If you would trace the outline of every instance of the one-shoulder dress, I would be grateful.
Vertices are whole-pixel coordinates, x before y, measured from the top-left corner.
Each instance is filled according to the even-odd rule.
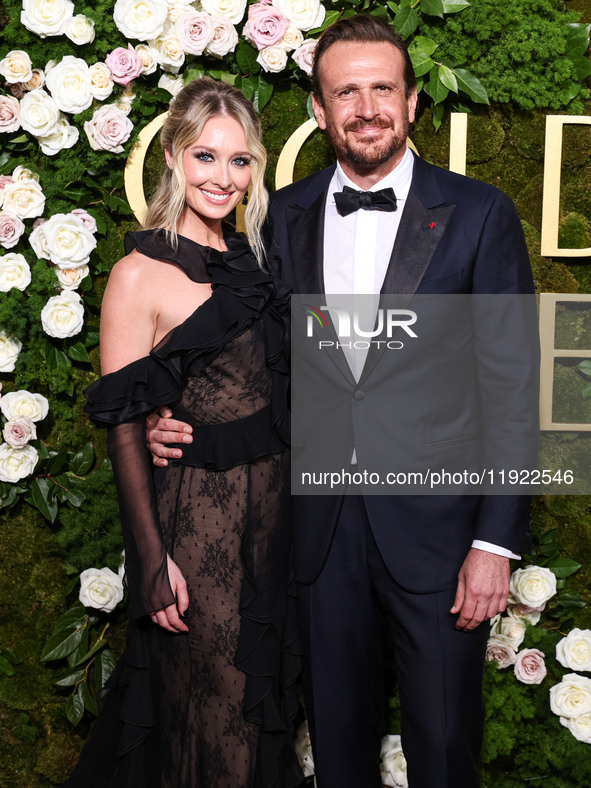
[[[129,594],[130,624],[126,649],[106,687],[101,713],[68,786],[95,788],[285,788],[298,785],[302,778],[294,753],[291,724],[297,709],[296,681],[300,663],[292,590],[287,439],[288,410],[288,292],[259,266],[246,241],[239,237],[226,238],[228,251],[220,252],[180,236],[175,250],[161,230],[128,233],[125,248],[180,267],[193,282],[212,282],[212,296],[153,348],[149,355],[99,379],[86,390],[86,410],[95,423],[109,427],[108,443],[117,485],[126,551],[126,581]],[[145,444],[145,416],[164,403],[171,406],[175,417],[193,425],[193,444],[182,446],[184,456],[164,469],[153,469]],[[177,563],[189,587],[188,634],[172,634],[151,623],[148,614],[174,602],[166,568],[166,553]]]

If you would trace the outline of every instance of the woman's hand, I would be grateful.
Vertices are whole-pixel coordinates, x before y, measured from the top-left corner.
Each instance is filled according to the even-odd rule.
[[[146,440],[148,449],[151,454],[154,465],[158,467],[167,467],[169,458],[178,458],[182,457],[182,451],[176,447],[171,448],[165,444],[172,443],[191,443],[193,439],[191,425],[172,419],[172,412],[170,408],[164,406],[146,417]]]
[[[183,616],[188,607],[189,602],[186,582],[179,568],[169,556],[167,556],[167,568],[171,589],[176,598],[176,604],[173,604],[163,609],[150,614],[151,620],[163,628],[173,633],[188,632],[188,626],[180,619],[179,610]]]

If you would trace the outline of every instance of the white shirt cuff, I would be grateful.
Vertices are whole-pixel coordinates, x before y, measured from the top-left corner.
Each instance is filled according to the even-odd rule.
[[[501,556],[517,560],[521,559],[520,555],[500,546],[481,540],[474,540],[472,543],[472,547]]]

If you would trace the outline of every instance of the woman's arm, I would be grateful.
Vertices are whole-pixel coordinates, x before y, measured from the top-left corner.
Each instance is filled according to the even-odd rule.
[[[179,569],[166,553],[160,530],[149,456],[145,446],[145,425],[143,419],[136,422],[124,423],[109,429],[108,448],[116,480],[125,543],[131,617],[149,614],[153,621],[171,632],[189,631],[178,614],[189,606],[186,584]],[[156,295],[150,287],[152,262],[133,252],[114,266],[105,291],[101,315],[101,364],[103,373],[108,374],[147,355],[153,347],[158,316]]]

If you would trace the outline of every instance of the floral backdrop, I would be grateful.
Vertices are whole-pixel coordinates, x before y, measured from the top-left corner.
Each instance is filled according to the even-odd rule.
[[[96,698],[122,647],[126,627],[118,514],[103,434],[95,432],[83,414],[81,390],[97,376],[100,300],[110,266],[121,256],[123,234],[136,225],[123,190],[123,172],[128,155],[143,126],[164,110],[183,84],[205,74],[233,83],[247,95],[261,114],[272,164],[289,134],[310,114],[308,77],[318,33],[341,16],[366,11],[386,18],[407,39],[422,101],[416,136],[438,164],[450,110],[472,113],[484,148],[504,124],[524,122],[533,128],[547,110],[591,115],[587,78],[591,72],[588,55],[591,9],[588,0],[471,0],[360,0],[265,0],[247,4],[246,0],[98,0],[93,5],[69,0],[6,0],[0,3],[0,319],[0,497],[2,569],[0,575],[0,772],[3,785],[27,788],[60,784],[70,771],[97,712]],[[581,541],[591,552],[591,504],[536,501],[534,550],[513,571],[509,611],[492,623],[487,659],[487,720],[482,770],[483,784],[499,788],[538,778],[558,787],[591,784],[591,643],[581,556],[565,551],[564,523],[588,522]],[[591,291],[587,265],[571,273],[562,262],[540,259],[529,199],[522,210],[537,283],[543,289]],[[394,692],[383,743],[382,768],[384,785],[406,786],[405,763],[400,741],[398,700]],[[591,230],[583,209],[563,216],[561,233],[575,245],[591,246]],[[298,176],[330,162],[329,147],[319,137],[303,149]],[[313,761],[304,715],[295,743],[306,774],[313,778]],[[146,184],[154,184],[160,159],[157,150],[147,158]],[[520,145],[533,145],[535,136],[528,131]],[[468,162],[489,159],[469,151]]]

